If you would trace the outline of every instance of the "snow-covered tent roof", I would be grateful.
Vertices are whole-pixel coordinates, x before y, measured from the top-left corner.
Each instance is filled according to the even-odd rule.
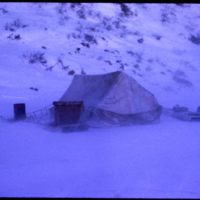
[[[159,106],[153,94],[152,94],[142,86],[134,79],[125,73],[120,71],[98,75],[75,75],[73,80],[71,84],[67,90],[61,98],[60,101],[84,101],[84,108],[93,108],[93,111],[100,111],[107,115],[112,113],[116,115],[117,114],[121,116],[132,116],[140,115],[144,113],[151,113],[158,110]]]

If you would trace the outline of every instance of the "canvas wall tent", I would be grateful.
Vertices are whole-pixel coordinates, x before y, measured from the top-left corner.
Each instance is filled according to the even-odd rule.
[[[84,101],[84,107],[82,117],[86,120],[102,120],[111,123],[118,123],[122,124],[137,122],[146,122],[153,121],[159,118],[161,112],[161,108],[154,96],[142,86],[138,82],[128,75],[120,71],[116,71],[111,73],[98,75],[75,75],[70,86],[61,98],[60,101],[64,102],[73,101]]]

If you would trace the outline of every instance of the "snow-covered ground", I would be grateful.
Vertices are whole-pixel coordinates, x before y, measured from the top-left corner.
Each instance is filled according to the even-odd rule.
[[[199,123],[183,122],[170,118],[162,117],[160,123],[150,125],[99,129],[90,129],[86,132],[67,133],[56,131],[51,131],[33,124],[23,123],[10,123],[0,122],[0,172],[1,176],[0,183],[0,196],[21,197],[119,197],[129,197],[190,198],[200,198],[200,169],[199,165],[200,149],[199,141],[200,137]]]
[[[188,107],[194,111],[200,104],[199,64],[200,42],[200,4],[108,4],[102,3],[94,4],[26,3],[0,3],[0,116],[7,118],[13,118],[13,103],[25,102],[28,113],[52,104],[52,101],[58,100],[66,90],[73,78],[73,74],[95,74],[121,70],[126,72],[154,94],[162,106],[171,107],[177,104]],[[154,124],[111,128],[92,128],[85,132],[66,133],[39,125],[26,122],[10,122],[0,119],[0,196],[51,197],[186,197],[200,198],[200,172],[199,161],[200,123],[184,122],[162,115],[160,121]],[[32,90],[31,87],[38,88],[38,91]]]

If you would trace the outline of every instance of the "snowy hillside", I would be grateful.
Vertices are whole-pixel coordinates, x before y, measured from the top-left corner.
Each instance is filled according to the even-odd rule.
[[[26,108],[28,113],[52,104],[52,102],[59,99],[67,89],[73,78],[74,74],[96,74],[122,70],[134,78],[147,89],[154,94],[160,104],[165,107],[171,107],[177,104],[189,107],[193,112],[200,104],[200,85],[199,81],[200,73],[200,4],[152,4],[70,3],[0,3],[0,197],[117,197],[134,197],[200,198],[199,182],[200,178],[199,156],[200,148],[200,137],[199,122],[185,122],[162,115],[160,121],[153,124],[110,128],[92,128],[85,132],[65,133],[61,131],[26,122],[8,122],[4,118],[13,118],[13,103],[26,103]]]
[[[92,74],[109,72],[117,70],[123,70],[136,79],[141,84],[152,92],[158,99],[161,105],[171,107],[177,104],[184,105],[194,110],[199,105],[200,91],[200,85],[198,79],[199,75],[200,30],[199,26],[200,18],[200,5],[196,4],[134,4],[74,3],[0,3],[0,15],[1,19],[0,24],[1,35],[0,40],[0,86],[1,90],[0,103],[27,102],[31,106],[31,110],[44,106],[59,98],[64,92],[72,79],[73,74]],[[37,93],[29,87],[35,87],[39,89]],[[0,109],[3,113],[5,109]]]

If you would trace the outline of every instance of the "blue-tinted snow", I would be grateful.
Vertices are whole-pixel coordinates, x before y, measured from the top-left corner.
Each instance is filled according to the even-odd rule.
[[[200,17],[200,5],[196,4],[181,5],[169,4],[125,4],[133,11],[131,16],[123,16],[120,4],[93,4],[25,3],[0,3],[0,116],[7,118],[13,117],[13,103],[25,102],[28,113],[52,104],[52,101],[59,99],[68,87],[73,77],[67,73],[73,69],[77,75],[83,71],[89,74],[96,74],[109,72],[122,69],[155,95],[162,106],[171,107],[177,104],[187,106],[193,111],[200,105],[199,62],[200,47],[198,41]],[[47,129],[31,123],[10,123],[0,120],[0,196],[59,197],[179,197],[200,198],[199,181],[200,177],[199,160],[199,142],[200,136],[199,123],[184,122],[162,116],[160,122],[151,125],[98,129],[91,129],[87,132],[64,133]],[[29,63],[31,56],[39,52],[47,60],[46,64],[37,63]],[[94,36],[92,40],[88,41],[87,35]],[[30,87],[37,87],[38,91],[30,90]]]

